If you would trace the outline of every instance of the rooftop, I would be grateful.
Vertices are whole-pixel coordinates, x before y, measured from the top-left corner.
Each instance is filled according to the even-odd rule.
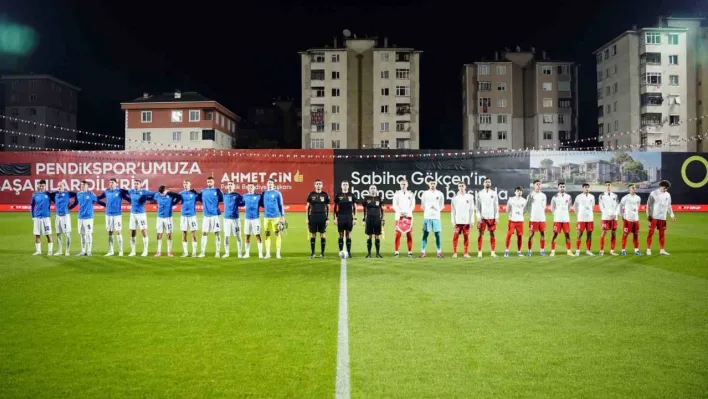
[[[215,100],[210,99],[196,92],[173,92],[153,95],[146,93],[139,97],[127,103],[152,103],[159,102],[163,103],[168,102],[215,102]]]
[[[73,89],[77,91],[81,91],[80,88],[69,83],[59,79],[53,76],[45,74],[19,74],[15,75],[2,75],[1,80],[26,80],[47,79],[62,85]]]

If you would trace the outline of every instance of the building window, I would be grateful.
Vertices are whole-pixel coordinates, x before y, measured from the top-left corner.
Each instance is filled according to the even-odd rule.
[[[409,79],[410,77],[410,70],[408,69],[396,69],[396,79]]]
[[[332,70],[331,75],[332,80],[339,80],[340,78],[340,72],[338,71],[333,71]]]
[[[606,108],[607,112],[605,112],[609,115],[611,112],[611,106],[609,103],[607,106],[606,104]]]
[[[331,109],[332,114],[339,114],[340,112],[340,106],[338,105],[333,105],[332,104]]]
[[[479,123],[482,124],[490,124],[492,123],[492,119],[491,114],[480,114],[479,117]]]
[[[561,114],[559,114],[558,117],[558,123],[560,124],[564,124],[565,122],[565,115]]]
[[[380,143],[380,148],[389,148],[389,140],[381,140]]]
[[[609,49],[605,49],[604,52],[604,60],[610,59],[609,58],[610,53]]]
[[[507,138],[507,132],[505,131],[498,131],[498,140],[506,140]]]
[[[607,96],[611,95],[611,88],[612,87],[609,86],[605,87],[605,95],[607,95]]]
[[[562,91],[569,92],[570,90],[570,82],[568,81],[559,81],[557,85],[558,85],[558,91]]]
[[[479,99],[479,106],[482,107],[487,107],[491,106],[491,98],[481,97]]]
[[[617,54],[617,46],[615,45],[613,45],[611,49],[611,55],[614,56]]]
[[[311,80],[313,80],[320,81],[325,80],[325,70],[323,69],[316,69],[311,70]]]
[[[340,95],[340,89],[338,88],[332,88],[331,93],[332,97],[339,97]]]
[[[172,133],[172,140],[175,141],[181,141],[181,133],[180,131],[176,131]]]
[[[552,73],[552,67],[550,66],[543,66],[542,69],[542,74],[545,75],[551,75]]]
[[[399,132],[403,132],[408,131],[408,122],[404,121],[397,121],[396,124],[396,131]]]
[[[679,85],[679,75],[669,75],[669,85]]]
[[[12,135],[10,140],[11,142],[11,144],[16,145],[18,144],[18,136],[14,135]]]
[[[500,124],[504,124],[508,123],[507,115],[497,115],[497,123]]]
[[[565,141],[569,140],[569,132],[567,131],[560,130],[559,133],[559,140],[561,141]]]
[[[406,97],[410,95],[408,86],[396,86],[396,96],[402,97]]]
[[[661,44],[661,37],[659,32],[647,32],[645,36],[645,43],[648,44]]]
[[[673,45],[678,45],[679,43],[679,35],[677,34],[670,34],[672,33],[668,34],[668,44]]]
[[[340,140],[332,140],[332,147],[333,149],[337,149],[341,148]]]
[[[614,75],[617,75],[618,71],[618,66],[616,65],[613,66],[614,72],[613,70]]]
[[[506,98],[500,97],[501,98],[497,98],[497,107],[506,107],[507,105],[507,103]]]
[[[30,130],[35,131],[37,130],[37,124],[35,123],[29,123],[28,125]]]
[[[504,82],[498,82],[497,86],[497,90],[500,91],[506,91],[506,83]]]
[[[323,98],[325,95],[325,91],[324,87],[313,87],[312,90],[313,97],[318,98]]]
[[[660,85],[661,83],[661,73],[657,72],[650,72],[642,75],[644,75],[641,80],[643,84],[644,85]]]
[[[410,53],[406,52],[396,52],[395,55],[395,61],[398,62],[409,62],[410,60]]]
[[[390,56],[388,52],[382,52],[381,55],[381,61],[386,62],[388,62],[390,58]]]
[[[389,88],[382,88],[381,91],[381,95],[384,96],[389,96]]]
[[[478,64],[477,68],[478,70],[478,75],[489,75],[490,73],[490,66],[487,64]]]
[[[596,55],[596,62],[597,64],[601,64],[602,62],[602,53],[601,55],[600,53]]]
[[[619,124],[618,120],[615,120],[614,123],[614,130],[615,132],[618,131]]]
[[[597,111],[598,117],[603,117],[604,115],[604,107],[601,105],[597,107]]]
[[[212,112],[207,112],[205,116],[206,120],[210,121],[213,120],[214,120],[214,113]]]
[[[603,91],[601,88],[597,90],[597,97],[598,99],[602,99],[603,97]]]
[[[150,142],[151,140],[151,132],[142,132],[142,141],[145,142]]]
[[[388,70],[385,70],[381,71],[381,79],[389,79],[389,72]]]
[[[614,83],[613,84],[613,94],[616,94],[618,91],[618,83],[616,82]]]
[[[613,112],[617,112],[617,102],[616,100],[613,104]]]
[[[151,123],[152,121],[152,111],[142,111],[141,114],[141,122],[144,123]]]
[[[479,140],[491,140],[492,136],[492,131],[490,130],[480,130],[479,133]]]
[[[336,63],[338,63],[340,60],[340,55],[338,54],[332,54],[331,57],[331,62]]]
[[[183,120],[183,111],[179,110],[173,110],[171,113],[171,122],[176,123],[181,123]]]
[[[196,141],[200,140],[200,136],[199,131],[191,131],[190,134],[190,140],[192,141]]]
[[[610,76],[610,70],[608,67],[605,71],[605,78],[609,78]]]
[[[543,139],[546,140],[552,140],[553,138],[553,132],[551,131],[544,131],[543,134]]]
[[[597,74],[597,81],[600,82],[602,81],[604,76],[602,71],[598,71]]]
[[[19,115],[19,110],[16,108],[11,108],[10,111],[10,115],[16,117]]]
[[[569,66],[567,65],[558,65],[557,68],[557,74],[560,75],[567,75],[569,72]]]
[[[380,131],[383,132],[389,132],[389,122],[382,122],[381,124]]]
[[[672,125],[678,125],[680,122],[680,116],[678,115],[670,115],[669,118],[669,124]]]
[[[558,107],[561,108],[571,108],[571,99],[558,99]]]
[[[29,83],[29,88],[32,89],[37,88],[38,82],[35,80],[30,80]]]
[[[544,98],[543,101],[543,107],[546,108],[552,108],[553,106],[553,99],[551,98]]]
[[[197,110],[190,110],[189,113],[189,121],[192,122],[199,122],[201,117],[201,111]]]
[[[17,99],[15,94],[11,94],[10,97],[10,102],[13,103],[17,102]]]
[[[542,119],[544,124],[550,124],[554,123],[554,120],[553,115],[549,114],[544,114]]]
[[[28,111],[28,115],[31,116],[35,116],[37,115],[37,111],[36,108],[29,108]],[[67,116],[69,116],[68,113]]]
[[[506,66],[504,65],[498,65],[496,68],[496,74],[499,75],[506,75]]]
[[[16,121],[11,121],[10,124],[10,128],[16,130],[18,129],[18,122]]]
[[[678,65],[678,55],[669,55],[669,64],[672,65]]]
[[[379,108],[381,109],[381,113],[383,114],[387,114],[389,111],[389,106],[387,105],[383,105]]]
[[[542,85],[542,90],[545,91],[552,91],[552,83],[550,82],[544,82]]]
[[[481,91],[491,91],[491,82],[487,81],[479,81],[478,84],[478,90]]]
[[[320,149],[324,148],[324,138],[311,138],[310,144],[310,148],[313,149]]]
[[[331,131],[334,132],[339,132],[340,130],[340,124],[337,122],[332,122],[331,125]]]
[[[396,138],[396,148],[399,149],[404,149],[407,147],[406,144],[407,140],[405,139]]]
[[[30,94],[29,97],[29,102],[32,103],[36,102],[37,98],[36,94]]]
[[[603,135],[604,131],[604,124],[598,124],[598,133],[599,135]]]
[[[324,63],[325,61],[325,54],[322,52],[311,53],[311,62],[314,63]]]

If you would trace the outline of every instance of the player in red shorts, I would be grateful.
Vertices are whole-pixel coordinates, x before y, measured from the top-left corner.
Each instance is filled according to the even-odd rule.
[[[490,235],[491,257],[497,257],[495,251],[496,241],[495,234],[499,211],[499,204],[497,192],[491,189],[491,179],[487,178],[484,181],[484,188],[477,193],[476,203],[477,207],[477,215],[479,220],[477,225],[479,233],[478,240],[478,258],[482,258],[482,248],[484,232],[488,230]]]
[[[610,181],[606,181],[605,184],[606,190],[599,196],[598,200],[601,213],[602,233],[600,241],[600,256],[604,255],[605,236],[609,230],[611,233],[611,247],[610,255],[615,256],[619,255],[615,252],[616,240],[616,231],[618,227],[618,223],[617,219],[619,206],[617,195],[612,192],[612,185]]]
[[[465,183],[458,183],[458,194],[451,200],[451,221],[454,229],[453,238],[453,258],[457,258],[457,251],[459,238],[462,234],[464,249],[463,255],[466,259],[470,257],[468,250],[469,248],[469,235],[470,227],[474,222],[474,216],[476,208],[474,197],[467,192]]]
[[[534,190],[528,195],[526,206],[526,210],[529,214],[529,230],[530,234],[528,240],[528,249],[527,256],[532,256],[532,248],[533,238],[536,232],[539,232],[540,238],[540,256],[546,256],[545,251],[546,209],[547,201],[547,197],[541,190],[541,183],[538,179],[533,182]]]
[[[571,196],[565,192],[565,183],[559,181],[558,186],[559,192],[551,198],[551,211],[554,217],[553,234],[551,245],[552,250],[550,256],[555,256],[556,239],[559,233],[563,232],[565,236],[567,256],[575,256],[571,250],[570,223],[570,217],[569,212],[573,205]]]
[[[574,210],[577,216],[577,220],[576,227],[577,231],[576,250],[575,255],[580,256],[580,250],[583,233],[586,233],[586,255],[591,256],[595,255],[591,252],[592,240],[592,233],[594,229],[594,216],[595,196],[589,193],[590,185],[586,183],[582,185],[583,193],[576,196],[574,204]]]
[[[412,238],[412,229],[413,213],[415,206],[415,194],[408,190],[408,181],[404,178],[400,178],[399,183],[401,189],[394,194],[392,203],[395,214],[395,226],[394,257],[399,258],[399,249],[401,242],[401,236],[406,235],[408,254],[409,259],[413,257],[412,250],[413,239]]]
[[[621,254],[622,256],[626,256],[626,248],[628,235],[631,233],[633,235],[634,255],[641,255],[639,248],[639,230],[640,226],[639,217],[639,211],[641,203],[641,197],[636,194],[636,186],[633,184],[629,184],[629,194],[625,195],[620,202],[620,209],[619,213],[623,220],[623,230]]]
[[[522,198],[523,190],[521,186],[515,188],[515,196],[509,199],[507,203],[508,223],[508,228],[506,237],[504,257],[509,257],[509,248],[511,241],[511,237],[515,232],[517,239],[517,256],[523,256],[521,248],[522,248],[522,241],[524,218],[524,211],[526,207],[526,199]]]
[[[659,231],[660,255],[671,255],[665,249],[665,231],[667,227],[667,214],[669,214],[672,221],[676,220],[671,204],[671,196],[668,192],[670,185],[669,181],[663,180],[659,184],[659,189],[653,191],[650,195],[648,199],[646,211],[650,223],[647,241],[647,255],[651,255],[651,246],[655,228]]]

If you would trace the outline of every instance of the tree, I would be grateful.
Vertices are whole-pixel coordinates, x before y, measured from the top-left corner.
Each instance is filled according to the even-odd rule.
[[[612,159],[609,162],[619,167],[621,167],[626,163],[634,161],[632,157],[632,156],[625,152],[616,152]]]
[[[540,163],[541,168],[548,169],[554,164],[554,161],[550,159],[546,158],[547,159],[543,159]]]
[[[641,162],[632,160],[633,161],[628,162],[623,165],[624,170],[629,181],[635,181],[633,182],[643,181],[647,180],[648,176],[647,172],[644,168],[643,164]]]

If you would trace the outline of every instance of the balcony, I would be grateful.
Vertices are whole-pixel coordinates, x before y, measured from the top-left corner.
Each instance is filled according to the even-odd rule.
[[[642,54],[640,57],[640,65],[661,65],[662,61],[661,53],[658,53],[649,52]]]
[[[660,128],[663,123],[662,113],[642,113],[641,116],[641,127],[646,128],[652,128],[647,130],[649,133],[649,130],[653,130],[658,127]]]
[[[643,114],[651,113],[652,109],[656,110],[656,107],[661,107],[664,102],[664,99],[662,93],[655,93],[643,93],[640,98],[641,110]]]

